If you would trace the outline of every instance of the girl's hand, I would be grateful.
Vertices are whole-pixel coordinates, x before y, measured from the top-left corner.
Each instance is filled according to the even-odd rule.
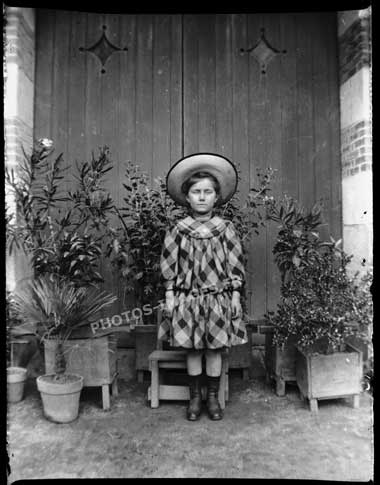
[[[232,311],[232,318],[235,319],[241,316],[242,310],[241,304],[240,301],[240,293],[235,291],[234,290],[232,297],[231,305]]]
[[[166,310],[169,316],[173,315],[171,314],[173,313],[175,300],[174,295],[172,292],[170,292],[166,294]]]

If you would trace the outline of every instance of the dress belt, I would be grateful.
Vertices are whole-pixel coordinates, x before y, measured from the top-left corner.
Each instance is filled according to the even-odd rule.
[[[232,291],[233,287],[229,284],[221,287],[219,287],[215,285],[211,285],[207,287],[197,288],[192,288],[188,289],[177,287],[174,288],[175,292],[183,293],[186,295],[190,294],[195,297],[199,296],[201,294],[218,294],[222,293],[226,291]]]

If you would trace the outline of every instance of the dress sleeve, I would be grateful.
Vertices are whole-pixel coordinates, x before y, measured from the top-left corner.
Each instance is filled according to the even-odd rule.
[[[178,257],[180,241],[180,236],[177,227],[175,227],[172,229],[167,231],[165,236],[162,250],[161,255],[160,263],[161,269],[161,273],[165,289],[173,289],[174,287],[178,272]]]
[[[242,246],[238,235],[232,223],[228,223],[226,228],[225,237],[226,244],[227,268],[228,277],[231,281],[231,284],[234,289],[241,291],[243,286],[245,282],[245,273],[243,253]]]

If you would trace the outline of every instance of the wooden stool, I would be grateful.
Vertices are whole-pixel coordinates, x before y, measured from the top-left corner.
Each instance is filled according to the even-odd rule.
[[[188,386],[168,385],[163,384],[163,376],[161,370],[166,369],[187,369],[186,358],[187,350],[155,350],[149,356],[149,367],[151,371],[151,384],[148,390],[148,400],[150,400],[152,408],[158,408],[160,400],[190,400],[190,395]],[[218,397],[221,408],[225,409],[225,403],[228,399],[228,353],[223,350],[222,357],[222,369]],[[204,389],[202,389],[203,399],[205,396]]]

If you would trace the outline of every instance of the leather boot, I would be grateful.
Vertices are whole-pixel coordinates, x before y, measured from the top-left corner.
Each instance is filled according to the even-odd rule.
[[[190,399],[189,404],[187,410],[187,420],[194,421],[198,420],[201,413],[202,398],[201,393],[201,375],[193,376],[189,375],[189,383]]]
[[[219,387],[220,377],[213,377],[207,376],[208,383],[207,384],[207,407],[209,416],[211,420],[222,420],[222,411],[218,399],[218,393]]]

